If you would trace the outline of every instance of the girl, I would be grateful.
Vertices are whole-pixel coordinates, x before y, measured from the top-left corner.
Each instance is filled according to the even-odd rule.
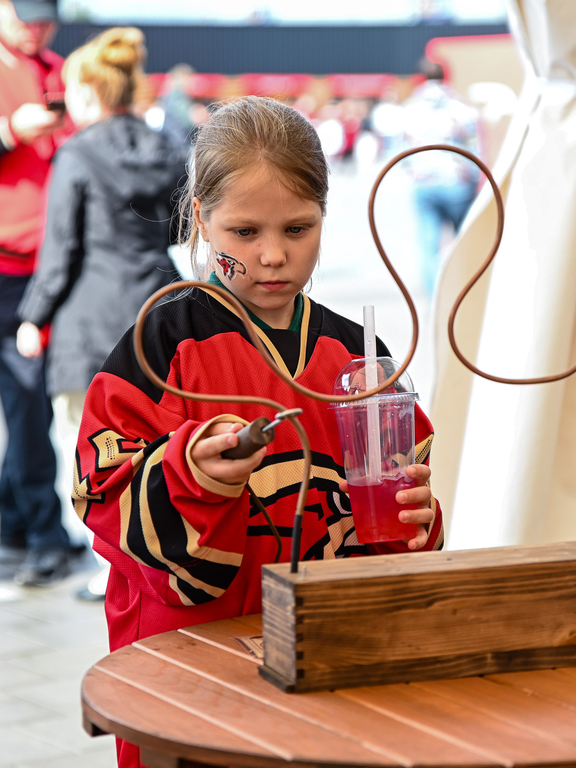
[[[134,323],[138,310],[147,297],[173,279],[174,269],[167,252],[170,241],[171,197],[185,171],[185,151],[173,147],[166,137],[153,131],[132,113],[145,53],[143,32],[135,28],[111,28],[70,55],[64,67],[67,110],[80,131],[59,150],[50,186],[45,239],[40,254],[40,266],[29,285],[18,312],[23,321],[18,334],[19,350],[28,357],[41,354],[40,327],[52,322],[52,331],[47,360],[48,391],[54,400],[57,428],[70,458],[70,476],[84,398],[90,382],[125,331]],[[106,573],[101,574],[81,596],[92,599],[105,594]]]
[[[315,130],[299,113],[269,98],[248,97],[220,107],[201,129],[194,154],[194,169],[182,207],[191,224],[190,247],[195,259],[200,238],[208,245],[210,277],[204,289],[196,289],[152,310],[145,325],[144,344],[148,361],[164,380],[189,391],[225,394],[257,394],[303,410],[300,419],[311,440],[313,465],[302,536],[301,559],[320,559],[440,547],[442,540],[441,516],[426,484],[431,473],[425,463],[409,468],[415,485],[397,500],[417,507],[400,513],[402,522],[418,524],[418,534],[407,543],[358,545],[347,495],[335,417],[326,405],[300,396],[272,373],[256,351],[234,309],[210,288],[210,284],[224,285],[248,310],[275,362],[308,388],[329,392],[340,369],[354,357],[363,357],[363,328],[310,300],[302,291],[317,264],[327,189],[327,167]],[[159,390],[143,375],[135,358],[131,330],[125,335],[91,385],[85,404],[78,448],[74,496],[77,513],[96,534],[95,547],[112,565],[106,603],[112,650],[146,636],[186,626],[261,611],[260,565],[273,562],[277,545],[262,513],[252,504],[245,486],[247,479],[268,510],[284,541],[284,560],[289,558],[291,530],[302,468],[302,450],[294,429],[279,426],[275,441],[246,460],[224,459],[221,453],[239,442],[236,433],[242,425],[262,415],[262,406],[221,404],[188,401]],[[416,434],[422,460],[427,460],[433,428],[418,410]],[[120,766],[137,765],[137,751],[124,743],[120,750]],[[389,354],[379,341],[378,355]]]

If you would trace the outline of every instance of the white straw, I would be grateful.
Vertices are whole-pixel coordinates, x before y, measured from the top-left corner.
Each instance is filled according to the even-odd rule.
[[[368,451],[368,467],[369,479],[374,482],[381,480],[381,459],[379,413],[379,406],[377,401],[368,398],[367,405]],[[363,307],[364,315],[364,353],[366,360],[366,390],[374,389],[378,384],[378,369],[376,361],[376,344],[374,306],[370,305]]]

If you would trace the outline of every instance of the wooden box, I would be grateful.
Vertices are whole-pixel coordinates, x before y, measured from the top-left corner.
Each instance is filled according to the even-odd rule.
[[[259,673],[286,691],[302,692],[344,687],[413,681],[576,665],[576,542],[558,544],[465,551],[420,553],[300,563],[298,574],[291,574],[287,563],[263,567],[263,610],[264,664]]]

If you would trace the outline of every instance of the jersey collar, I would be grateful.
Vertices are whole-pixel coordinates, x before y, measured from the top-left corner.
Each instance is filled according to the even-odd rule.
[[[310,313],[310,299],[300,291],[295,298],[295,310],[293,319],[290,326],[287,330],[300,333],[300,351],[297,368],[293,376],[288,369],[279,351],[265,331],[276,331],[245,307],[250,318],[256,327],[256,332],[268,350],[277,365],[289,376],[295,379],[301,374],[305,367]],[[209,285],[215,285],[231,293],[227,287],[221,282],[216,274],[212,272],[202,289],[222,304],[238,318],[239,314],[233,305],[214,292],[210,291]]]

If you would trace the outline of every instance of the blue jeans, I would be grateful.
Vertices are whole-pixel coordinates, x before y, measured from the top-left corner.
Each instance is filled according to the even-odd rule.
[[[0,397],[8,429],[8,441],[0,478],[0,540],[4,544],[23,540],[29,549],[67,548],[70,540],[61,520],[61,504],[55,489],[56,471],[56,457],[49,435],[52,413],[51,404],[45,390],[44,358],[25,358],[17,352],[15,333],[18,323],[15,316],[17,306],[26,286],[27,278],[0,276]]]
[[[450,224],[454,232],[458,231],[476,195],[477,189],[477,180],[467,183],[450,185],[442,184],[418,185],[415,190],[415,200],[419,221],[419,229],[421,252],[421,273],[424,286],[430,296],[433,292],[439,267],[441,241],[443,228],[446,223]]]

